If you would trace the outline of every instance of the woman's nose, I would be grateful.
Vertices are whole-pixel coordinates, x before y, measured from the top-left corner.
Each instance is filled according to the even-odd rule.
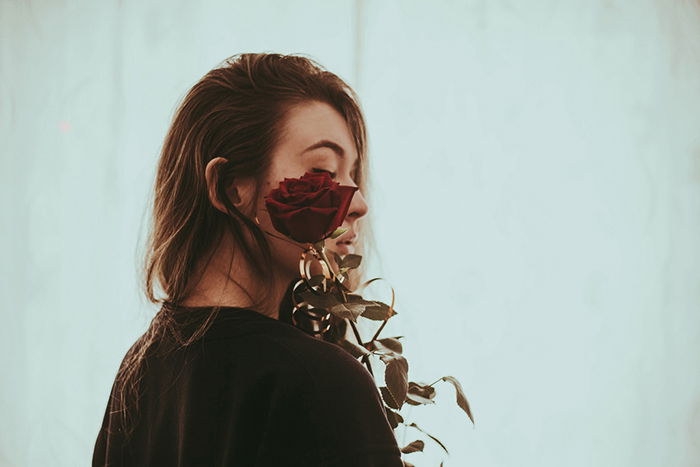
[[[360,190],[356,190],[354,194],[346,217],[351,222],[360,218],[366,214],[368,210],[368,206]]]

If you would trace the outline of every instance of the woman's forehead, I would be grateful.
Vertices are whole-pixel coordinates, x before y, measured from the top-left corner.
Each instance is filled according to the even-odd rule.
[[[304,104],[299,104],[292,108],[288,114],[285,124],[283,143],[296,146],[297,152],[305,151],[312,145],[324,140],[330,141],[341,147],[344,153],[352,152],[354,148],[352,134],[348,124],[339,112],[328,104],[320,102],[312,102]]]

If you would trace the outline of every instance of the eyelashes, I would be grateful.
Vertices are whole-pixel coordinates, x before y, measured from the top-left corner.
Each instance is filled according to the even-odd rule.
[[[310,170],[312,171],[311,172],[319,173],[322,172],[326,172],[330,174],[331,179],[335,180],[337,174],[338,173],[323,169],[314,168]],[[355,177],[353,174],[352,179],[354,183],[355,181]]]
[[[335,179],[336,177],[336,173],[334,172],[328,171],[330,170],[318,169],[315,168],[310,171],[317,173],[324,172],[325,172],[329,173],[332,179]]]

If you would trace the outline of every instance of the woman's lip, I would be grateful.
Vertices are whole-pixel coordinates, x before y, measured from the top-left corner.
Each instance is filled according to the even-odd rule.
[[[343,242],[351,242],[351,243],[355,240],[357,236],[356,232],[352,231],[346,231],[340,236],[342,237],[337,239],[336,244],[339,244]]]
[[[354,251],[354,246],[350,243],[337,243],[338,251],[340,254],[345,255],[349,254],[352,251]]]

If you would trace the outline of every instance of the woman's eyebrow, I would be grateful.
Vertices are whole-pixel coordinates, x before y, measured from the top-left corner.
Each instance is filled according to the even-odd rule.
[[[323,147],[331,148],[339,157],[344,158],[345,154],[344,150],[341,146],[334,142],[329,140],[321,140],[311,145],[302,152],[302,153],[306,152]]]
[[[312,150],[324,147],[328,148],[334,151],[340,158],[345,159],[345,150],[338,144],[329,140],[325,139],[317,142],[313,144],[304,150],[302,154]],[[356,158],[353,168],[357,167],[358,161]]]

